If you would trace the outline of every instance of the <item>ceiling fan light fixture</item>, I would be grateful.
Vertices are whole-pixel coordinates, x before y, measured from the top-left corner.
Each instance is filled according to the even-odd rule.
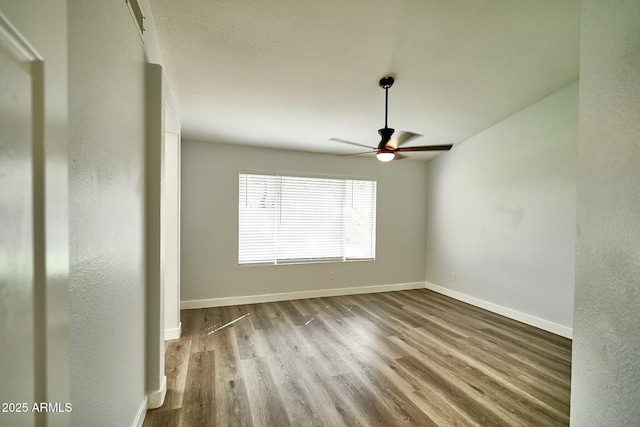
[[[396,154],[392,151],[379,151],[376,155],[377,159],[382,162],[388,162],[394,159]]]

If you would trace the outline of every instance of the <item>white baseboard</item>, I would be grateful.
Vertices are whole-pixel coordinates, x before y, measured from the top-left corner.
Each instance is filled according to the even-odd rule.
[[[373,293],[424,288],[424,282],[407,283],[384,285],[338,288],[306,291],[244,296],[216,298],[209,299],[181,301],[181,309],[190,309],[214,307],[226,306],[244,304],[250,304],[290,300],[310,298],[325,297],[360,294]]]
[[[147,403],[148,401],[146,396],[145,396],[139,408],[137,413],[133,425],[132,423],[132,427],[142,427],[146,415],[147,409]]]
[[[181,337],[181,323],[180,321],[177,328],[169,328],[164,330],[164,339],[165,341],[178,339]]]
[[[147,409],[154,409],[160,407],[164,402],[167,390],[167,381],[166,376],[163,376],[161,386],[159,390],[154,391],[147,394]]]
[[[433,291],[490,311],[521,322],[547,331],[567,338],[572,339],[572,329],[565,326],[499,305],[435,284],[426,282],[426,288]]]

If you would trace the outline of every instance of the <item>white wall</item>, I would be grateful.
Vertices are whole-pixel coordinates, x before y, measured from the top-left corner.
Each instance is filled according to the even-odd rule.
[[[164,219],[163,228],[164,240],[163,244],[164,248],[165,290],[164,306],[165,310],[164,317],[165,339],[176,339],[180,337],[181,326],[180,319],[180,282],[179,278],[180,270],[180,255],[179,251],[180,239],[179,221],[180,217],[180,135],[174,131],[165,132],[164,183],[163,211]],[[172,120],[166,116],[164,120]]]
[[[580,106],[580,133],[577,200],[578,216],[575,304],[572,379],[571,426],[592,426],[597,425],[620,426],[638,425],[640,418],[640,333],[639,325],[640,297],[640,2],[633,0],[602,1],[584,0],[582,10]]]
[[[506,119],[428,163],[427,256],[427,281],[451,291],[496,305],[521,314],[558,325],[561,331],[570,331],[572,324],[574,281],[578,90],[577,82]],[[451,273],[455,273],[455,280],[451,281]]]
[[[70,227],[71,262],[69,294],[70,326],[71,400],[73,407],[70,420],[73,425],[131,426],[136,417],[145,397],[145,349],[144,202],[144,55],[143,46],[125,2],[89,2],[81,0],[70,0],[68,6],[70,143],[69,147]]]
[[[0,12],[31,47],[10,59],[12,33],[7,26],[3,30],[0,52],[0,403],[23,402],[30,404],[35,401],[69,402],[67,287],[68,280],[67,175],[67,5],[65,0],[22,0],[18,1],[0,1]],[[22,413],[0,412],[0,426],[68,425],[68,413]],[[44,97],[42,117],[32,117],[33,109]],[[32,99],[32,83],[43,90]]]
[[[384,164],[373,158],[348,157],[216,144],[203,142],[183,141],[182,148],[181,279],[182,301],[363,286],[424,282],[425,260],[425,223],[426,199],[425,195],[426,165],[422,162],[406,160]],[[239,266],[237,260],[238,234],[238,174],[240,169],[377,178],[377,259],[373,262],[356,262],[266,266]],[[329,280],[329,272],[335,272],[335,280]]]

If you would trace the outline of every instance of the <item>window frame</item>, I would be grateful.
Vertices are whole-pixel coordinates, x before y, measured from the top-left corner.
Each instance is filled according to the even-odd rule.
[[[377,206],[378,196],[377,179],[368,177],[322,174],[317,174],[297,172],[284,172],[240,169],[237,175],[238,179],[237,183],[238,201],[237,205],[238,209],[236,217],[238,221],[237,239],[237,265],[243,267],[273,265],[274,266],[344,262],[365,262],[376,261],[377,245]],[[249,175],[260,175],[278,177],[301,178],[353,181],[368,181],[373,183],[372,217],[371,228],[370,232],[372,236],[371,247],[371,253],[372,257],[346,257],[346,248],[343,252],[343,257],[309,258],[277,258],[277,252],[274,261],[240,262],[240,237],[241,233],[240,206],[240,201],[241,192],[240,188],[241,178],[242,174]],[[346,236],[346,231],[344,231],[343,244],[345,244]],[[343,222],[343,229],[346,229],[346,224]],[[279,204],[278,209],[282,208]]]

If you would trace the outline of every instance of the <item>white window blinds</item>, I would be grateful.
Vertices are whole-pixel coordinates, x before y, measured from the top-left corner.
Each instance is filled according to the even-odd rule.
[[[325,261],[340,261],[375,258],[376,202],[376,181],[361,180],[288,176],[239,173],[239,247],[238,260],[239,264],[262,263],[278,264]]]

